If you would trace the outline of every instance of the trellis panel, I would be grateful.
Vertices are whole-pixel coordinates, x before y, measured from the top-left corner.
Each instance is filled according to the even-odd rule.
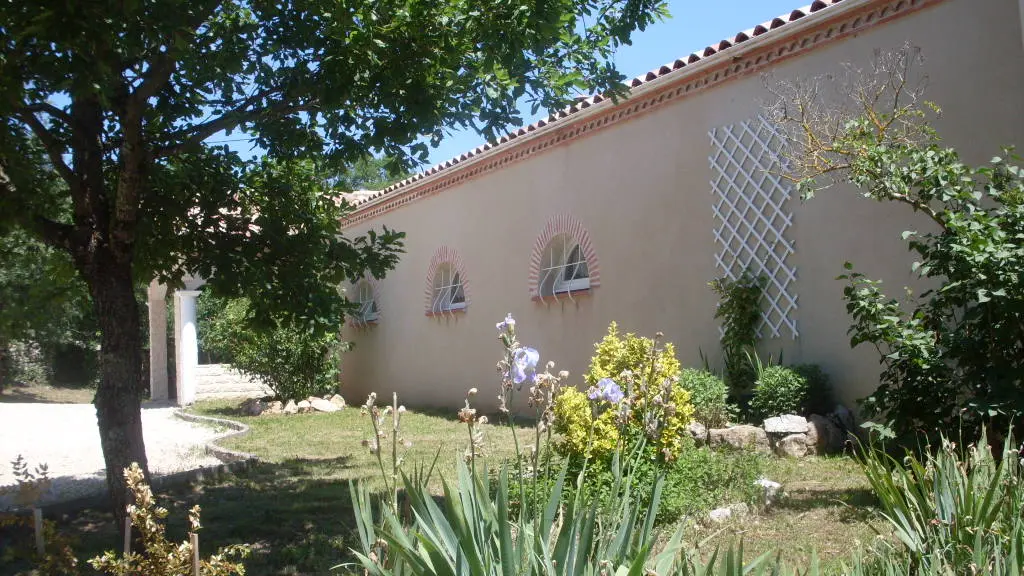
[[[764,118],[756,117],[746,121],[713,129],[709,133],[712,149],[709,159],[712,175],[710,184],[713,195],[714,235],[718,249],[715,256],[716,264],[728,279],[736,279],[748,268],[754,273],[763,275],[767,280],[764,296],[765,304],[759,329],[759,336],[781,337],[786,332],[794,339],[799,335],[793,314],[797,308],[797,296],[795,291],[796,269],[791,260],[795,250],[792,241],[787,238],[787,232],[792,225],[792,212],[790,208],[792,186],[779,175],[782,165],[778,152],[784,144],[784,137]]]

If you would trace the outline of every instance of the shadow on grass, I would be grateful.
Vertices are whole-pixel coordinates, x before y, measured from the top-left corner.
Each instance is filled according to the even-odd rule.
[[[802,513],[825,508],[839,508],[839,520],[845,523],[862,523],[867,522],[875,517],[874,510],[878,504],[877,498],[870,489],[862,488],[852,488],[850,489],[826,489],[818,490],[798,489],[788,493],[776,506],[776,510],[784,510],[796,513]]]
[[[355,532],[348,481],[335,477],[351,467],[348,456],[321,460],[293,459],[277,463],[260,463],[245,471],[194,487],[184,487],[157,495],[159,504],[169,509],[168,537],[176,542],[186,538],[188,508],[197,504],[201,507],[200,548],[208,556],[219,547],[239,543],[249,543],[254,551],[245,562],[248,574],[328,574],[333,566],[354,561],[349,548],[358,547],[358,536]],[[86,559],[101,553],[105,548],[116,548],[117,533],[112,514],[105,510],[87,510],[64,520],[62,528],[74,534],[80,539],[79,558]]]
[[[18,384],[17,383],[6,387],[0,393],[0,403],[55,403],[59,404],[76,403],[91,403],[96,390],[89,385],[74,383],[58,383],[51,386],[41,386]]]

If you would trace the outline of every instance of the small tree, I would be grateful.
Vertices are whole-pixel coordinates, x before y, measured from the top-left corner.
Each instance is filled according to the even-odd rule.
[[[1024,175],[1014,161],[998,157],[980,168],[964,165],[955,150],[945,147],[926,121],[938,108],[921,100],[925,82],[915,69],[921,58],[917,50],[909,47],[877,55],[870,71],[848,67],[845,76],[768,84],[778,98],[770,110],[773,118],[789,136],[790,174],[806,198],[835,183],[852,183],[869,199],[902,204],[927,217],[933,225],[929,231],[906,230],[902,236],[917,259],[911,267],[934,288],[900,302],[883,294],[879,280],[870,280],[846,263],[844,295],[853,323],[849,330],[852,345],[869,344],[877,348],[883,367],[880,386],[862,403],[867,415],[888,415],[902,432],[975,428],[997,419],[1002,425],[1024,410]],[[825,98],[839,95],[846,106],[826,105]]]
[[[337,330],[303,327],[271,319],[270,323],[259,323],[252,313],[252,308],[246,298],[225,300],[203,294],[200,298],[200,331],[204,348],[224,357],[233,367],[265,384],[282,400],[302,400],[310,396],[322,396],[337,390],[337,380],[339,355],[344,346],[339,340]]]

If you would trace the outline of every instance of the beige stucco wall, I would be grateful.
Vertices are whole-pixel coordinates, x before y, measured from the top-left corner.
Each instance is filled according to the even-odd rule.
[[[716,300],[706,283],[723,272],[715,268],[708,130],[754,117],[767,97],[757,74],[729,81],[639,117],[504,167],[345,230],[350,235],[383,225],[407,232],[407,251],[397,268],[379,283],[380,323],[363,329],[344,328],[357,347],[343,359],[343,392],[355,403],[372,390],[386,394],[396,389],[407,405],[458,406],[467,388],[481,389],[480,403],[493,405],[496,376],[494,365],[501,351],[493,325],[510,312],[516,317],[522,341],[540,350],[543,361],[554,360],[579,383],[596,342],[613,319],[625,330],[646,334],[663,331],[685,364],[698,365],[700,349],[719,359],[718,326],[713,317]],[[836,72],[842,62],[868,63],[874,50],[898,48],[907,40],[922,48],[930,85],[927,97],[941,104],[946,113],[934,125],[971,162],[985,161],[1003,144],[1024,141],[1020,103],[1024,88],[1020,9],[1017,0],[949,0],[779,63],[772,70],[780,78]],[[847,259],[872,277],[883,278],[892,296],[911,280],[909,256],[899,234],[906,229],[923,229],[924,224],[901,206],[871,202],[850,189],[833,189],[808,202],[791,202],[795,222],[787,235],[795,244],[798,337],[767,340],[762,347],[767,354],[784,350],[787,362],[817,362],[832,376],[841,400],[850,404],[877,386],[878,358],[870,349],[850,350],[846,332],[849,322],[841,297],[843,285],[834,279]],[[590,231],[600,264],[601,286],[572,302],[544,304],[530,300],[527,281],[531,248],[549,218],[564,212],[581,220]],[[442,244],[455,248],[464,262],[471,301],[465,313],[439,318],[424,316],[424,285],[431,256]],[[693,47],[680,44],[680,55]]]

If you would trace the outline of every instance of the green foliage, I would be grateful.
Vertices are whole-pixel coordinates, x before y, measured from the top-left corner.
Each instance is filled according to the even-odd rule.
[[[920,574],[967,574],[1016,575],[1024,568],[1024,478],[1018,451],[1009,437],[995,458],[984,432],[977,444],[959,446],[942,437],[940,447],[936,452],[927,451],[922,459],[909,452],[900,460],[873,446],[862,453],[861,462],[884,517],[903,547],[885,551],[878,565],[887,569],[887,573],[908,573],[907,567]],[[893,572],[893,567],[904,567],[903,571]]]
[[[728,389],[723,380],[707,370],[684,368],[680,373],[680,385],[690,393],[690,399],[694,409],[694,420],[709,428],[723,428],[729,420],[735,416],[736,408],[728,402]]]
[[[805,414],[811,397],[809,380],[792,368],[778,365],[762,367],[758,372],[758,376],[751,401],[750,408],[756,418],[761,419],[787,414]]]
[[[721,339],[724,357],[726,381],[734,395],[742,395],[752,390],[756,374],[746,357],[756,346],[758,339],[758,326],[761,320],[761,303],[765,281],[763,276],[756,276],[748,270],[744,270],[742,274],[734,280],[724,277],[711,281],[708,285],[719,298],[714,317],[722,321],[723,333]]]
[[[132,552],[122,555],[110,550],[101,556],[92,559],[88,562],[97,572],[112,576],[129,576],[140,574],[151,576],[176,576],[193,573],[193,548],[190,541],[175,543],[168,540],[163,522],[168,514],[167,509],[158,506],[139,466],[134,464],[123,472],[128,486],[132,492],[134,504],[129,507],[129,515],[134,530],[138,531],[144,551],[140,553]],[[200,560],[200,573],[209,576],[229,576],[233,574],[245,575],[244,565],[231,559],[243,559],[251,552],[248,545],[232,545],[220,549],[208,558]],[[199,505],[189,509],[189,534],[198,533],[201,527]]]
[[[863,412],[870,417],[883,414],[894,422],[901,437],[919,430],[948,430],[963,426],[976,438],[983,425],[1019,422],[1024,406],[1024,179],[1018,158],[1009,153],[975,168],[964,163],[956,150],[945,146],[929,123],[940,108],[921,99],[920,51],[908,45],[898,50],[877,54],[870,72],[843,80],[847,102],[836,103],[820,97],[832,88],[784,85],[771,90],[780,97],[770,116],[794,138],[788,165],[805,199],[834,184],[853,184],[870,200],[903,205],[916,214],[919,230],[907,229],[902,236],[914,259],[910,267],[921,279],[925,291],[915,296],[908,288],[905,300],[884,294],[880,280],[869,279],[846,262],[844,297],[852,322],[849,331],[852,347],[865,344],[877,350],[882,368],[879,387],[863,403]]]
[[[63,366],[57,360],[66,356],[65,352],[83,351],[85,355],[79,363],[85,374],[80,377],[88,383],[96,367],[96,322],[86,286],[76,275],[70,258],[65,254],[48,247],[20,229],[11,229],[0,235],[0,390],[15,381],[52,384],[54,367]]]
[[[763,473],[765,458],[757,454],[740,451],[716,451],[709,448],[688,446],[676,459],[668,463],[660,463],[652,450],[632,464],[627,472],[628,480],[633,485],[633,492],[640,505],[647,506],[651,495],[650,489],[661,474],[665,477],[656,521],[659,526],[670,525],[684,517],[697,517],[716,507],[737,502],[743,502],[753,505],[763,498],[762,489],[754,483]],[[614,475],[609,461],[592,460],[586,473],[583,488],[587,501],[601,502],[614,497]]]
[[[249,301],[245,298],[226,300],[203,294],[199,299],[200,331],[204,347],[223,357],[238,370],[263,382],[282,400],[303,400],[310,396],[321,396],[337,391],[338,356],[342,346],[338,339],[336,331],[291,324],[285,319],[278,320],[276,324],[268,325],[256,322]]]
[[[853,133],[871,152],[859,160],[851,179],[871,197],[881,200],[897,201],[893,187],[897,182],[914,207],[936,207],[932,214],[939,231],[920,233],[909,231],[903,235],[918,259],[912,267],[924,278],[933,280],[937,287],[904,304],[883,295],[879,283],[851,270],[839,278],[849,281],[844,294],[853,321],[850,331],[853,347],[866,342],[879,350],[884,367],[879,388],[863,403],[868,416],[884,413],[895,420],[901,432],[923,429],[946,429],[961,423],[977,431],[985,420],[1009,421],[1024,410],[1024,338],[1020,337],[1024,320],[1024,178],[1019,167],[998,157],[987,166],[973,169],[961,163],[955,150],[940,148],[936,140],[923,146],[888,147],[871,139],[862,128]],[[896,162],[902,167],[898,175],[885,167]]]
[[[408,172],[402,170],[398,162],[389,158],[369,156],[361,158],[350,165],[339,175],[335,178],[329,179],[333,187],[347,191],[370,190],[382,190],[408,176]]]
[[[655,532],[653,524],[661,489],[660,481],[653,486],[652,503],[646,507],[637,505],[630,486],[619,477],[614,489],[619,497],[614,504],[604,507],[587,505],[578,492],[574,498],[562,500],[565,472],[561,474],[542,510],[536,517],[521,513],[514,521],[508,514],[509,474],[503,468],[498,475],[498,487],[491,498],[483,475],[474,473],[462,463],[455,481],[444,480],[444,496],[438,504],[430,490],[407,479],[403,487],[410,498],[413,519],[410,526],[404,526],[400,517],[388,507],[380,507],[379,512],[383,517],[379,525],[373,522],[374,508],[365,487],[353,486],[352,493],[361,547],[356,553],[362,568],[372,575],[478,574],[483,575],[578,574],[595,576],[603,571],[643,574],[646,569],[668,574],[679,562],[680,530],[659,553],[652,553]]]
[[[816,364],[797,364],[789,367],[795,372],[807,380],[807,398],[803,410],[803,414],[817,414],[822,415],[830,413],[835,406],[830,379],[820,366]]]

